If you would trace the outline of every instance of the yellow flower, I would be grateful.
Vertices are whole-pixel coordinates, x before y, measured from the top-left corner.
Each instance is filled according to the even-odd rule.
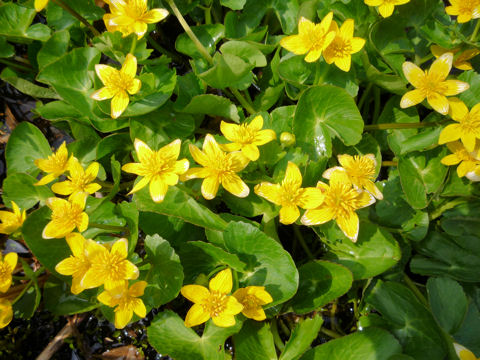
[[[281,46],[297,55],[307,54],[305,58],[305,62],[315,62],[321,57],[322,53],[333,40],[335,36],[335,32],[330,29],[333,17],[333,12],[329,12],[321,22],[320,24],[316,24],[301,16],[298,27],[299,32],[298,35],[293,35],[285,37],[279,42]]]
[[[248,286],[245,288],[241,288],[235,291],[233,295],[243,306],[242,314],[248,318],[250,318],[259,321],[265,320],[266,316],[262,306],[266,304],[271,303],[273,300],[271,296],[265,289],[265,287],[261,286]]]
[[[0,298],[0,329],[1,329],[5,327],[10,323],[13,318],[13,314],[12,305],[10,301],[4,298]]]
[[[139,297],[143,295],[148,282],[142,281],[135,282],[129,289],[127,280],[110,290],[106,290],[99,294],[97,298],[100,302],[110,307],[116,307],[114,311],[115,313],[115,326],[118,330],[123,328],[130,322],[134,312],[141,318],[146,317],[146,308],[143,302]]]
[[[136,94],[140,89],[141,85],[141,81],[135,78],[137,69],[137,61],[136,57],[128,53],[120,71],[110,66],[102,64],[97,64],[95,68],[97,75],[105,86],[91,94],[92,99],[100,101],[112,98],[111,103],[111,117],[115,119],[121,115],[127,107],[129,103],[129,94],[132,95]]]
[[[228,191],[234,195],[243,198],[249,196],[249,188],[236,173],[244,169],[248,164],[249,160],[240,152],[225,153],[221,149],[212,135],[208,134],[204,140],[202,151],[193,145],[189,144],[189,149],[192,156],[196,162],[203,166],[203,168],[196,167],[188,170],[185,175],[185,179],[204,178],[202,183],[201,190],[203,197],[208,200],[212,199],[216,196],[220,183]]]
[[[385,17],[389,17],[393,14],[394,8],[394,7],[398,5],[402,5],[407,3],[411,0],[364,0],[364,4],[371,6],[377,6],[378,10],[382,17],[387,18]]]
[[[160,8],[148,10],[147,4],[147,0],[105,0],[109,5],[111,13],[109,14],[105,14],[103,18],[107,29],[110,32],[120,31],[124,37],[132,33],[136,33],[139,39],[143,37],[147,30],[147,24],[151,24],[159,22],[168,16],[168,10]]]
[[[13,201],[11,201],[12,205],[13,212],[7,211],[0,211],[0,219],[2,222],[0,225],[0,234],[11,234],[17,231],[23,224],[26,218],[26,209],[22,213],[18,205]]]
[[[93,194],[101,188],[99,184],[91,182],[96,179],[99,169],[99,163],[95,162],[91,163],[85,171],[77,159],[74,157],[70,164],[68,180],[53,184],[51,188],[53,192],[63,195],[69,195],[69,201],[77,193]]]
[[[152,151],[145,143],[138,139],[135,139],[134,144],[140,163],[130,163],[123,165],[122,170],[127,172],[136,174],[143,177],[133,188],[129,194],[133,193],[150,184],[149,188],[150,194],[154,202],[161,202],[164,198],[169,186],[177,185],[179,179],[179,175],[183,174],[189,169],[189,161],[186,159],[177,160],[180,153],[181,144],[181,140],[178,139],[163,147],[157,151]]]
[[[36,11],[39,12],[44,9],[47,5],[49,1],[50,0],[35,0],[34,2],[34,6]]]
[[[401,108],[405,108],[416,105],[421,102],[426,98],[431,107],[436,111],[444,115],[448,114],[449,108],[449,103],[446,97],[456,95],[468,89],[470,84],[456,80],[446,80],[452,66],[453,58],[453,54],[449,52],[442,55],[433,62],[429,70],[424,71],[414,64],[410,62],[403,63],[403,71],[407,79],[416,89],[408,92],[403,95],[400,104]]]
[[[6,254],[2,261],[2,256],[0,252],[0,292],[4,293],[8,291],[12,282],[12,274],[17,264],[18,259],[18,255],[13,252],[9,252],[11,253]]]
[[[447,14],[453,16],[457,16],[458,23],[464,23],[469,21],[473,19],[480,18],[480,0],[450,0],[451,5],[446,7],[445,10]]]
[[[220,145],[222,149],[229,152],[241,150],[243,154],[251,161],[257,161],[260,155],[258,147],[276,139],[276,135],[274,131],[269,129],[261,130],[263,127],[263,116],[258,115],[248,124],[245,123],[240,125],[232,124],[221,121],[220,129],[223,135],[233,143]]]
[[[68,201],[64,199],[52,197],[47,199],[46,204],[52,211],[51,220],[45,227],[42,234],[43,238],[47,239],[54,238],[62,238],[71,233],[76,227],[80,233],[87,229],[89,220],[88,216],[84,211],[86,199],[86,195],[83,193],[78,193],[73,195],[71,200]]]
[[[183,296],[195,304],[189,309],[184,322],[186,327],[192,327],[208,321],[211,317],[214,324],[220,327],[227,327],[235,325],[235,315],[242,311],[243,307],[234,296],[229,296],[233,286],[231,270],[228,268],[219,272],[209,283],[209,289],[203,286],[197,285],[187,285],[181,288],[181,292]]]
[[[84,289],[81,283],[81,281],[89,269],[91,264],[87,256],[90,247],[94,246],[95,242],[90,239],[86,240],[80,233],[71,233],[66,236],[66,240],[73,255],[63,260],[55,266],[55,270],[62,275],[72,276],[72,281],[71,292],[74,294],[80,294]]]
[[[345,171],[349,181],[357,188],[362,189],[367,191],[379,200],[383,199],[383,195],[376,186],[374,182],[376,169],[376,160],[374,154],[368,154],[361,156],[357,155],[353,156],[346,154],[338,155],[338,160],[341,166],[342,167],[334,167],[326,170],[323,174],[323,178],[329,179],[334,170],[343,170]]]
[[[453,66],[458,69],[466,71],[468,70],[472,70],[473,68],[471,64],[468,60],[469,60],[480,54],[480,50],[476,49],[468,49],[464,51],[454,59]],[[444,48],[437,45],[432,45],[430,48],[433,55],[437,58],[445,53],[450,52],[456,55],[460,50],[460,48],[455,48],[450,50]]]
[[[457,124],[450,124],[445,127],[440,134],[439,139],[439,144],[443,144],[460,139],[468,152],[470,152],[474,150],[477,138],[480,139],[480,104],[475,105],[470,112],[465,104],[460,100],[456,98],[450,99],[450,114],[452,119],[459,123]]]
[[[105,289],[112,289],[122,284],[126,280],[133,280],[138,278],[139,274],[139,270],[134,264],[127,260],[128,252],[128,244],[127,239],[123,238],[116,241],[112,246],[110,251],[104,246],[97,243],[93,244],[87,248],[87,257],[91,264],[80,283],[81,286],[86,289],[93,288],[104,285]]]
[[[335,63],[336,66],[342,70],[348,72],[351,66],[351,55],[360,51],[365,44],[365,40],[358,37],[353,37],[354,33],[354,19],[347,19],[342,25],[340,29],[334,20],[332,23],[332,27],[336,34],[334,39],[324,51],[323,54],[325,60],[328,64]]]
[[[468,152],[462,144],[458,141],[450,143],[446,144],[452,154],[446,156],[441,159],[441,163],[445,165],[450,166],[460,164],[457,168],[457,173],[460,178],[471,172],[475,170],[480,161],[478,158],[479,150],[478,145],[473,152]]]
[[[316,225],[325,223],[331,220],[336,220],[337,224],[346,236],[354,242],[357,241],[359,229],[359,218],[355,211],[358,209],[369,206],[375,202],[375,198],[369,193],[352,187],[348,180],[345,171],[334,171],[330,176],[330,186],[320,181],[317,185],[318,188],[323,190],[326,194],[325,200],[319,207],[306,211],[301,220],[304,225]]]
[[[280,213],[280,222],[286,225],[294,223],[300,215],[299,207],[306,209],[312,209],[317,207],[324,201],[325,195],[321,189],[311,187],[305,188],[301,188],[302,178],[300,171],[295,163],[289,161],[282,184],[275,184],[263,182],[255,186],[255,193],[275,204],[281,206]]]
[[[457,343],[455,343],[453,344],[457,355],[460,359],[461,360],[479,360],[475,355],[475,354],[463,346]]]
[[[44,185],[49,183],[63,174],[68,170],[70,163],[73,158],[73,154],[69,160],[68,155],[68,151],[66,147],[66,143],[65,140],[54,154],[49,155],[47,159],[36,159],[34,162],[37,167],[48,174],[38,181],[35,185]]]

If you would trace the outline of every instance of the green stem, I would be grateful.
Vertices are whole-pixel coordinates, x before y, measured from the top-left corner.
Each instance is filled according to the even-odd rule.
[[[136,34],[134,34],[134,35],[131,46],[129,53],[133,55],[134,55],[135,50],[136,48],[137,42],[137,38],[138,38]]]
[[[430,221],[431,221],[441,216],[444,212],[457,206],[458,205],[469,202],[469,200],[460,198],[461,199],[456,199],[446,203],[441,206],[431,213],[430,217]]]
[[[476,38],[480,29],[480,19],[478,19],[476,23],[476,25],[474,31],[471,36],[470,39],[470,41],[474,42]]]
[[[192,41],[198,50],[202,55],[209,63],[209,64],[213,64],[213,59],[206,49],[196,36],[178,9],[173,0],[167,0],[167,2],[180,23],[182,27],[187,34],[187,35]]]
[[[88,227],[92,227],[100,229],[109,230],[117,232],[125,232],[128,234],[129,234],[129,230],[127,227],[111,225],[95,223],[90,222]]]
[[[416,128],[435,127],[440,125],[444,122],[440,123],[438,122],[432,123],[428,123],[422,122],[424,123],[393,123],[375,124],[365,125],[364,127],[364,131],[384,130],[395,129],[411,129]]]
[[[252,115],[256,113],[255,109],[253,107],[243,96],[237,89],[233,88],[229,88],[229,89],[233,95],[238,101],[247,111],[250,115]]]
[[[33,283],[33,280],[30,280],[25,286],[24,288],[18,296],[13,300],[11,304],[14,305],[17,301],[21,299],[21,298],[30,287]]]
[[[388,167],[390,166],[394,167],[398,166],[398,162],[396,161],[382,161],[382,162],[381,166],[384,167]]]
[[[358,109],[362,109],[363,106],[373,86],[372,82],[371,84],[370,82],[365,89],[358,103]]]
[[[321,327],[320,331],[325,334],[332,338],[336,339],[341,337],[343,336],[335,332],[324,327]]]
[[[205,24],[211,24],[212,22],[211,12],[211,8],[209,7],[205,7],[204,12]]]
[[[313,255],[305,241],[305,240],[300,230],[298,225],[294,224],[293,225],[293,229],[295,236],[295,237],[299,242],[302,247],[309,258],[311,260],[315,259],[314,258],[314,255]]]
[[[100,32],[92,25],[82,16],[67,4],[65,3],[61,0],[53,0],[51,1],[61,7],[68,12],[86,26],[90,29],[95,36],[99,36]]]
[[[32,72],[33,69],[32,68],[12,60],[0,58],[0,63],[2,63],[6,65],[17,69],[20,70],[28,72]]]
[[[178,63],[185,63],[184,59],[176,54],[168,50],[163,47],[153,38],[149,35],[147,35],[147,40],[150,45],[151,46],[161,54],[165,55],[169,57]]]
[[[433,54],[432,54],[430,54],[422,58],[418,61],[417,65],[421,65],[426,62],[435,57],[434,56]]]
[[[427,300],[425,297],[420,291],[412,280],[405,274],[404,275],[403,279],[407,285],[412,291],[420,302],[428,308],[429,308],[429,305]]]
[[[374,97],[374,105],[373,122],[376,122],[378,118],[380,115],[381,103],[380,90],[378,87],[374,87],[373,89]]]
[[[277,347],[279,351],[283,351],[285,347],[285,346],[278,332],[278,328],[276,319],[274,319],[271,324],[271,331],[272,333],[275,346]]]

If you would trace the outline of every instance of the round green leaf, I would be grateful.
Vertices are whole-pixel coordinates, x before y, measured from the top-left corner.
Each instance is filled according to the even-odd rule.
[[[334,86],[326,85],[310,87],[302,94],[298,102],[293,124],[293,130],[297,140],[297,143],[312,159],[317,160],[323,156],[331,156],[332,151],[331,146],[331,138],[336,137],[340,138],[344,144],[348,146],[357,144],[362,138],[363,127],[364,123],[360,113],[355,103],[351,97],[345,90]]]
[[[352,284],[353,278],[351,271],[341,265],[326,261],[317,260],[304,264],[298,269],[299,273],[299,287],[297,293],[291,302],[294,312],[298,314],[305,314],[323,306],[346,293],[350,288]]]

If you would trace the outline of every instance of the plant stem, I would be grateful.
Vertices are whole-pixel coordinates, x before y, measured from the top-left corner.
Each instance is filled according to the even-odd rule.
[[[468,203],[469,201],[470,200],[466,199],[459,198],[446,203],[441,206],[431,213],[430,217],[430,221],[431,221],[441,216],[444,212],[457,206],[464,203]]]
[[[33,280],[30,280],[25,286],[19,295],[13,300],[11,304],[14,305],[17,301],[21,299],[21,298],[30,287],[33,283]]]
[[[480,29],[480,19],[478,19],[476,23],[476,25],[474,31],[471,36],[470,39],[470,41],[474,42],[476,38]]]
[[[415,284],[407,275],[405,273],[403,279],[407,285],[412,291],[420,302],[428,308],[429,308],[429,305],[427,300],[423,294],[420,291]]]
[[[129,230],[127,227],[111,225],[95,223],[90,222],[88,227],[92,227],[100,229],[109,230],[117,232],[121,232],[125,231],[128,235],[129,234]]]
[[[67,4],[65,3],[61,0],[53,0],[51,1],[61,7],[68,12],[86,26],[91,30],[94,35],[95,36],[99,36],[100,32],[92,25],[82,16]]]
[[[398,162],[396,161],[382,161],[382,162],[381,166],[383,167],[387,167],[391,166],[393,167],[398,166]]]
[[[137,41],[138,36],[135,33],[134,35],[131,46],[129,53],[133,55],[134,55],[135,49],[136,49]]]
[[[147,40],[150,45],[151,46],[161,54],[165,55],[171,58],[178,63],[185,63],[184,59],[176,54],[168,50],[163,47],[153,38],[149,35],[146,36]]]
[[[206,49],[196,36],[184,18],[175,4],[173,0],[167,0],[167,2],[180,23],[182,27],[187,34],[187,35],[192,41],[198,50],[207,61],[211,64],[213,64],[213,59]]]
[[[320,331],[325,334],[335,339],[340,338],[343,336],[331,330],[324,328],[326,327],[321,327]]]
[[[32,72],[33,68],[27,66],[19,63],[16,61],[11,60],[7,59],[0,58],[0,63],[2,63],[8,66],[10,66],[18,69],[19,70],[25,71],[28,72]]]
[[[300,231],[299,226],[295,224],[293,224],[293,228],[295,236],[295,237],[299,242],[302,247],[309,258],[309,259],[313,260],[315,258],[314,257],[308,246],[305,241],[303,236]]]
[[[211,8],[209,7],[205,7],[204,11],[205,25],[210,24],[212,23],[211,12]]]
[[[358,109],[360,109],[361,110],[372,88],[373,84],[371,83],[369,83],[365,89],[358,103]]]
[[[395,129],[409,129],[418,128],[433,127],[438,126],[442,123],[434,122],[436,123],[428,123],[422,122],[424,123],[393,123],[375,124],[365,125],[364,127],[364,131],[384,130]]]
[[[255,114],[256,112],[252,105],[248,102],[238,90],[234,88],[229,88],[229,89],[233,95],[246,110],[251,115]]]
[[[285,347],[285,346],[278,332],[277,320],[275,319],[274,319],[271,324],[271,330],[273,337],[274,343],[277,348],[279,351],[283,351]]]

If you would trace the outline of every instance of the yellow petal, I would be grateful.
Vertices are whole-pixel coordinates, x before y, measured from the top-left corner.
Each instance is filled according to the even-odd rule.
[[[212,317],[212,320],[215,325],[219,327],[227,327],[234,326],[235,324],[235,317],[232,315],[221,313],[220,315]]]
[[[104,291],[98,295],[97,298],[98,301],[103,304],[110,307],[115,307],[118,303],[118,299],[115,298],[110,292],[111,291]]]
[[[149,161],[153,155],[153,152],[148,145],[147,145],[142,141],[140,139],[136,138],[134,141],[134,146],[138,157],[140,161],[140,162],[144,163],[145,162],[149,162]]]
[[[259,150],[257,146],[253,144],[247,144],[243,146],[241,150],[243,155],[251,161],[255,161],[259,159],[260,154]]]
[[[45,8],[48,3],[49,0],[35,0],[34,5],[36,11],[39,12]]]
[[[112,98],[116,94],[116,90],[113,89],[109,87],[103,87],[101,88],[90,95],[91,98],[98,101],[101,101]]]
[[[248,196],[250,191],[249,187],[243,182],[239,176],[233,173],[225,175],[222,178],[222,184],[225,189],[229,192],[238,197],[243,198]]]
[[[435,76],[436,79],[443,80],[449,75],[453,62],[453,53],[449,52],[442,55],[435,60],[432,64],[429,71],[429,75],[431,76]]]
[[[75,189],[75,188],[72,183],[73,182],[66,180],[68,181],[58,182],[52,185],[51,190],[55,193],[62,195],[68,195],[73,193]]]
[[[228,161],[230,162],[230,170],[236,172],[242,171],[248,164],[249,163],[249,159],[248,158],[244,156],[242,152],[235,152],[227,154]]]
[[[343,71],[347,72],[350,70],[351,66],[351,56],[349,55],[344,55],[346,56],[336,58],[334,61],[335,65],[340,69]]]
[[[462,161],[457,168],[457,173],[459,177],[463,177],[464,176],[469,172],[473,171],[475,168],[475,163],[472,161]]]
[[[56,222],[50,221],[45,227],[42,233],[42,237],[45,239],[58,238],[62,238],[69,234],[70,233],[75,229],[75,225],[73,223],[70,227],[70,225],[61,224],[61,225]]]
[[[133,24],[134,32],[138,35],[138,39],[142,38],[143,36],[146,32],[148,28],[146,23],[142,21],[137,21]]]
[[[14,252],[9,252],[11,253],[6,254],[3,260],[4,262],[7,266],[9,270],[9,272],[12,272],[15,268],[17,264],[18,258],[18,254]]]
[[[86,213],[82,213],[81,215],[80,213],[80,220],[76,225],[77,228],[79,232],[83,232],[84,231],[88,228],[89,218],[87,214]],[[69,233],[71,232],[70,230]],[[73,232],[73,229],[72,230]]]
[[[439,144],[443,144],[457,140],[460,138],[460,126],[457,124],[450,124],[444,128],[440,134],[438,142]]]
[[[280,205],[281,201],[281,186],[278,184],[272,184],[267,182],[263,182],[261,183],[256,185],[254,189],[255,193],[260,196],[277,205]]]
[[[249,126],[247,127],[256,132],[256,131],[260,131],[263,127],[263,125],[264,121],[262,116],[260,115],[256,115],[248,125]]]
[[[133,305],[133,310],[135,314],[141,318],[144,318],[146,315],[146,308],[142,300],[140,299],[135,299]]]
[[[198,285],[186,285],[181,288],[181,294],[186,298],[191,301],[195,303],[203,303],[210,296],[210,292],[206,287]]]
[[[458,164],[461,160],[454,154],[451,154],[446,156],[441,159],[441,163],[445,165],[450,166]]]
[[[310,226],[313,225],[317,225],[325,223],[333,219],[335,215],[335,213],[333,209],[327,206],[321,205],[318,209],[307,210],[301,219],[302,224]]]
[[[9,300],[5,299],[0,299],[0,329],[5,327],[10,323],[13,318],[13,313],[12,306]]]
[[[58,263],[55,267],[55,270],[60,274],[70,276],[68,275],[73,275],[78,269],[78,264],[79,266],[78,260],[71,256],[67,258]]]
[[[382,17],[386,18],[391,16],[393,13],[394,9],[394,5],[390,3],[384,3],[378,7],[379,13],[380,13]]]
[[[186,316],[184,323],[186,327],[192,327],[203,323],[207,321],[210,317],[210,313],[205,311],[204,310],[203,306],[199,304],[194,304],[189,310]]]
[[[161,8],[156,8],[158,9],[153,9],[147,12],[141,19],[147,23],[156,23],[162,20],[168,16],[169,12],[165,9]]]
[[[465,82],[456,80],[447,80],[441,84],[446,85],[446,89],[443,94],[446,96],[453,96],[463,92],[469,89],[469,84]]]
[[[181,139],[177,139],[159,149],[158,152],[161,157],[172,159],[177,159],[180,153],[181,147]]]
[[[354,54],[360,51],[364,46],[366,42],[366,40],[362,38],[357,37],[353,37],[355,38],[352,38],[350,43],[351,45],[351,54]]]
[[[124,238],[117,240],[113,245],[111,249],[111,255],[115,254],[118,258],[125,259],[128,255],[128,240]]]
[[[197,168],[192,168],[188,170],[187,171],[182,177],[185,179],[183,180],[188,180],[198,178],[205,178],[211,175],[211,172],[208,170],[209,169],[196,167]]]
[[[442,114],[443,115],[447,115],[449,111],[449,103],[446,97],[438,93],[431,92],[427,97],[427,101],[434,110]]]
[[[112,98],[111,103],[111,117],[115,119],[119,117],[124,111],[127,107],[129,102],[129,98],[128,94],[124,91],[120,91]]]
[[[144,177],[139,181],[137,182],[129,193],[130,194],[134,193],[140,190],[149,184],[150,180],[150,177]]]
[[[413,86],[417,88],[421,86],[425,78],[425,74],[423,70],[413,63],[411,62],[404,62],[402,66],[402,69],[404,74],[406,78]]]
[[[316,30],[319,29],[321,30],[321,33],[326,34],[329,29],[331,25],[333,18],[333,13],[331,10],[322,20],[319,25],[316,26]]]
[[[352,212],[348,214],[340,217],[337,217],[336,221],[338,225],[345,235],[354,242],[356,242],[358,237],[359,227],[359,222],[358,215],[354,212]]]
[[[109,83],[111,78],[117,75],[118,70],[110,66],[102,64],[98,64],[96,65],[95,66],[95,70],[102,83],[105,84]]]
[[[383,199],[383,195],[382,193],[378,188],[372,181],[368,181],[365,185],[365,190],[366,190],[376,198],[376,199],[381,200]]]
[[[308,187],[310,188],[304,188],[300,197],[299,197],[297,205],[304,209],[313,209],[321,205],[325,198],[325,193],[318,188]]]
[[[248,318],[250,318],[257,321],[262,321],[266,319],[266,315],[264,311],[261,307],[257,307],[255,308],[244,308],[244,311],[243,309],[242,314]]]
[[[141,81],[138,79],[133,79],[129,87],[127,87],[127,91],[130,95],[134,95],[134,94],[138,93],[141,87]]]
[[[220,128],[221,131],[225,138],[230,141],[236,143],[234,142],[238,142],[241,140],[238,135],[238,130],[240,127],[239,125],[228,123],[224,121],[221,121]]]
[[[127,55],[120,71],[123,74],[133,79],[136,75],[137,67],[137,60],[135,56],[129,53]]]
[[[343,37],[349,39],[353,37],[354,31],[354,20],[352,19],[349,19],[345,20],[340,29],[340,31]]]
[[[291,35],[285,37],[280,40],[280,45],[287,50],[297,55],[302,55],[306,53],[310,50],[310,44],[305,41],[304,40],[302,36],[296,35]]]
[[[298,167],[295,163],[289,161],[287,167],[284,180],[283,181],[284,184],[289,184],[293,189],[297,189],[301,187],[302,179],[302,177],[300,171]]]
[[[186,173],[189,168],[189,161],[186,159],[182,159],[175,162],[174,171],[177,174],[182,174]]]
[[[115,327],[118,329],[122,329],[129,323],[133,316],[133,310],[129,308],[123,308],[117,307],[115,311]]]
[[[101,185],[100,185],[96,183],[92,183],[85,186],[84,191],[88,193],[88,194],[92,194],[96,192],[102,188]]]
[[[411,91],[410,91],[403,95],[401,99],[400,106],[401,108],[405,108],[413,106],[418,104],[423,101],[425,97],[422,91],[416,89]]]
[[[76,205],[82,209],[84,209],[86,202],[87,195],[80,193],[73,195],[71,202],[72,204]]]
[[[191,144],[189,144],[189,150],[194,160],[199,164],[203,166],[207,166],[209,161],[208,162],[208,158],[205,153],[195,146]]]
[[[210,291],[217,291],[220,293],[224,294],[228,294],[231,292],[233,284],[232,278],[232,274],[231,270],[228,268],[217,273],[215,277],[211,279],[209,283],[209,287]]]
[[[309,51],[304,60],[307,62],[311,63],[317,61],[320,57],[322,53],[322,48],[316,48],[314,49]]]
[[[204,141],[202,149],[207,156],[212,157],[217,157],[217,153],[218,154],[222,152],[214,137],[210,134],[207,134],[204,140]]]
[[[298,207],[295,205],[286,205],[288,206],[283,206],[280,210],[280,218],[279,220],[282,224],[287,225],[294,223],[298,218],[300,214]]]
[[[218,176],[207,176],[203,181],[201,187],[201,192],[204,198],[208,200],[214,199],[218,191],[219,185],[219,180]]]
[[[72,233],[68,235],[67,234],[66,239],[67,243],[72,253],[75,257],[80,257],[85,254],[84,253],[85,244],[86,240],[85,239],[81,234],[77,233]]]
[[[151,198],[154,202],[158,203],[163,201],[166,193],[168,190],[168,185],[163,181],[162,177],[158,176],[154,176],[151,180],[149,189]]]
[[[139,297],[144,295],[144,291],[148,284],[146,281],[138,281],[131,286],[128,291],[129,295],[135,297]]]
[[[454,120],[459,121],[463,120],[469,113],[468,107],[464,104],[464,102],[457,98],[451,98],[449,99],[450,107],[450,115]]]
[[[263,145],[271,141],[276,139],[276,134],[273,130],[269,129],[264,129],[266,130],[261,130],[256,133],[254,142],[253,143],[258,146]]]
[[[315,25],[313,22],[306,18],[302,16],[299,21],[298,28],[298,29],[299,34],[305,34],[310,32],[314,30],[315,29]]]
[[[138,163],[127,163],[122,166],[122,170],[126,172],[132,173],[137,175],[141,175],[144,176],[145,174],[144,166],[142,164]]]

